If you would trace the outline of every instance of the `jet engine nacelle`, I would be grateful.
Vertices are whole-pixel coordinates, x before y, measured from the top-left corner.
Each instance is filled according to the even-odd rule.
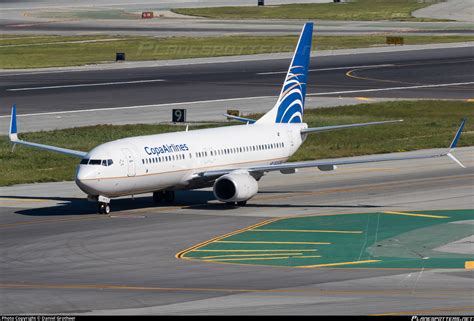
[[[216,180],[214,184],[213,191],[215,196],[219,201],[226,202],[237,202],[246,201],[256,195],[258,191],[258,184],[254,177],[247,172],[239,172],[235,173],[230,173],[222,176]]]

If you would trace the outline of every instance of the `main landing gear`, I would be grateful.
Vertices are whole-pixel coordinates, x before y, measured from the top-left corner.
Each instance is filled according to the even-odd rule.
[[[175,198],[175,192],[173,191],[158,191],[153,193],[153,200],[155,204],[159,204],[163,202],[167,204],[170,204],[174,202]]]

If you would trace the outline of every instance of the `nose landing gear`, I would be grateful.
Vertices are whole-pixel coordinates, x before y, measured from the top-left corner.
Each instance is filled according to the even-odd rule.
[[[103,214],[107,215],[110,214],[111,210],[110,205],[110,198],[108,198],[104,196],[99,195],[99,196],[88,195],[88,200],[97,202],[98,210],[98,214]]]
[[[111,212],[110,205],[109,203],[102,202],[98,202],[98,212],[99,214],[103,214],[107,215]]]

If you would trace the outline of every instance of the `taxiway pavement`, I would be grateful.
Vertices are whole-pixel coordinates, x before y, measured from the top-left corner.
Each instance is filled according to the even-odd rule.
[[[179,251],[221,235],[276,217],[321,215],[356,212],[409,211],[473,208],[474,147],[458,148],[454,153],[469,167],[463,170],[447,158],[421,161],[390,162],[341,167],[334,173],[305,170],[291,176],[271,174],[260,180],[260,193],[245,207],[230,210],[214,201],[210,189],[179,193],[176,206],[155,207],[148,196],[116,200],[112,203],[113,213],[109,216],[95,215],[95,205],[87,202],[73,183],[51,183],[0,187],[0,268],[1,272],[0,293],[0,313],[189,314],[434,314],[472,314],[473,270],[461,269],[408,270],[402,269],[311,269],[233,265],[178,260],[175,256]]]

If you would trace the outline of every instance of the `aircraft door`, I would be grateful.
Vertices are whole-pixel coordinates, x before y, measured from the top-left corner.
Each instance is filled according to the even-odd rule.
[[[129,149],[123,147],[122,152],[124,154],[128,169],[128,171],[127,175],[130,177],[132,177],[136,175],[136,166],[134,157],[132,153]]]

